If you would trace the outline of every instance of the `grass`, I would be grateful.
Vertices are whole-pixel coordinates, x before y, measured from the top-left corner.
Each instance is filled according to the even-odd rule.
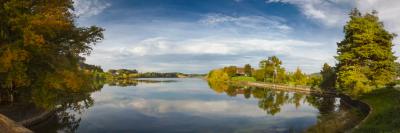
[[[257,80],[253,77],[242,76],[238,76],[236,77],[232,77],[231,80],[234,81],[243,81],[254,82]]]
[[[356,133],[400,133],[400,93],[399,88],[393,89],[386,88],[384,89],[376,90],[368,94],[361,97],[360,100],[368,104],[372,109],[368,117],[364,122],[360,124],[358,128],[353,131]]]

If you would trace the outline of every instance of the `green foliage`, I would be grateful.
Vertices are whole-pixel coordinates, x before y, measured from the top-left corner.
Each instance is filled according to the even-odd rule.
[[[398,62],[396,62],[395,65],[396,74],[397,78],[400,78],[400,63]]]
[[[167,73],[151,72],[147,72],[145,73],[139,73],[137,77],[140,78],[175,78],[180,77],[178,76],[182,74],[180,73],[173,72],[171,73]]]
[[[213,82],[225,82],[230,80],[230,78],[228,74],[223,70],[219,69],[215,69],[215,70],[210,71],[208,75],[207,76],[208,81]]]
[[[234,81],[246,81],[253,82],[257,80],[253,77],[242,76],[238,76],[236,77],[232,77],[231,80]]]
[[[206,75],[204,74],[187,74],[175,72],[169,72],[165,73],[157,72],[149,72],[139,73],[137,70],[133,69],[132,70],[128,69],[110,69],[104,74],[107,80],[129,79],[138,78],[175,78],[194,77],[203,77]]]
[[[319,75],[310,75],[309,78],[309,82],[308,80],[307,85],[311,86],[311,88],[315,88],[314,89],[318,87],[319,87],[323,80],[323,78]],[[333,82],[335,82],[334,80]]]
[[[137,78],[138,76],[138,71],[134,69],[133,70],[125,69],[116,69],[118,70],[113,69],[109,69],[107,73],[106,74],[107,79],[122,79]]]
[[[228,73],[229,78],[230,77],[236,76],[237,72],[237,67],[235,66],[230,66],[228,67],[224,67],[223,70],[227,75]]]
[[[244,72],[246,76],[252,76],[252,68],[250,64],[246,64],[244,67]]]
[[[77,27],[74,22],[75,17],[72,13],[73,8],[71,0],[43,1],[21,0],[2,0],[0,7],[0,77],[0,83],[1,87],[11,89],[34,86],[42,86],[47,88],[76,90],[85,86],[84,80],[90,79],[91,75],[86,73],[78,67],[81,62],[85,59],[81,55],[90,55],[91,47],[103,38],[102,29],[94,26],[88,27]]]
[[[321,77],[309,77],[305,74],[301,72],[300,68],[297,68],[297,71],[294,73],[287,73],[283,67],[281,66],[282,62],[279,58],[275,56],[272,56],[259,62],[260,68],[258,69],[253,70],[249,64],[247,64],[244,66],[245,76],[243,76],[235,77],[238,76],[238,68],[235,66],[224,67],[223,69],[218,69],[224,71],[222,72],[229,76],[228,77],[226,81],[231,80],[236,81],[234,80],[245,81],[259,81],[272,83],[285,84],[292,83],[295,85],[309,85],[314,87],[318,86],[321,81]],[[211,70],[209,75],[215,71],[217,70],[213,70],[212,72]],[[251,77],[247,76],[250,72],[251,73]],[[218,75],[221,76],[221,74]]]
[[[255,72],[253,73],[253,77],[258,81],[264,81],[265,77],[265,69],[259,69],[255,70]]]
[[[297,67],[296,71],[293,73],[292,78],[292,79],[295,83],[295,85],[306,85],[307,83],[307,75],[303,73],[299,67]]]
[[[340,42],[338,44],[338,50],[337,48],[338,56],[335,57],[338,60],[337,69],[338,86],[347,93],[353,95],[357,95],[368,92],[374,88],[379,88],[393,82],[395,78],[395,62],[396,58],[393,54],[392,49],[393,45],[392,41],[395,36],[384,29],[383,23],[379,21],[376,12],[368,13],[363,15],[355,8],[350,14],[350,19],[344,27],[345,38]]]
[[[285,69],[280,65],[282,65],[282,61],[277,57],[275,56],[271,56],[273,57],[268,57],[268,59],[263,59],[265,60],[260,61],[259,65],[260,69],[264,69],[261,71],[256,72],[257,74],[256,79],[260,81],[262,81],[258,78],[263,78],[264,81],[268,82],[283,83],[287,82],[287,77],[285,71]],[[259,73],[262,72],[264,73]]]
[[[335,87],[336,80],[336,76],[335,69],[336,68],[332,67],[326,63],[324,63],[323,67],[320,73],[322,76],[322,80],[319,86],[321,86],[319,87],[326,90],[327,89],[331,89]]]
[[[347,67],[347,69],[343,69],[342,67],[342,70],[338,72],[338,75],[340,75],[340,77],[338,80],[339,84],[344,87],[338,88],[342,91],[345,92],[350,95],[355,96],[361,95],[361,94],[369,92],[372,89],[370,85],[370,82],[366,76],[362,72],[364,71],[360,68],[362,67],[352,66],[354,67]]]

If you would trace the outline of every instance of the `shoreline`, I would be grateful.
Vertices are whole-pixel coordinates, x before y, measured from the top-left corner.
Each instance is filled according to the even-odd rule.
[[[0,129],[1,131],[5,131],[5,133],[33,133],[33,131],[14,121],[9,118],[8,117],[1,114],[0,115]]]
[[[39,124],[44,121],[51,117],[57,110],[58,109],[52,109],[54,110],[46,111],[45,111],[37,115],[31,117],[27,119],[22,120],[17,122],[6,116],[0,113],[0,131],[5,131],[5,133],[34,133],[33,131],[28,128],[37,124]]]
[[[399,132],[400,130],[398,126],[400,123],[399,119],[400,114],[399,110],[400,97],[400,93],[399,89],[391,88],[384,88],[373,91],[366,95],[357,99],[367,104],[371,110],[367,117],[358,125],[359,126],[352,131],[356,133],[371,132]]]
[[[289,91],[304,93],[315,93],[333,95],[337,96],[343,99],[346,103],[355,108],[357,108],[365,114],[364,118],[358,123],[355,126],[348,130],[348,131],[353,132],[361,127],[368,119],[371,115],[373,110],[372,106],[367,103],[364,102],[359,99],[353,99],[353,98],[349,96],[344,94],[340,94],[336,92],[324,92],[317,90],[313,90],[309,87],[301,86],[300,87],[285,85],[276,85],[269,83],[258,82],[242,81],[230,81],[227,83],[238,85],[250,86],[276,90]]]

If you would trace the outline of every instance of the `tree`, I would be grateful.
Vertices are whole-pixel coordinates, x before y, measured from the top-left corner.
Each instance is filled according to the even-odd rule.
[[[396,72],[396,76],[399,77],[400,77],[400,63],[398,62],[395,63]]]
[[[235,66],[231,66],[227,67],[224,67],[223,71],[228,74],[229,78],[230,77],[236,76],[237,72],[237,67]]]
[[[82,55],[89,55],[94,44],[103,39],[102,29],[94,26],[88,27],[77,27],[75,24],[75,17],[73,13],[73,4],[72,0],[43,1],[29,0],[1,0],[0,11],[0,84],[2,88],[7,88],[12,90],[22,87],[44,86],[57,89],[64,88],[70,88],[72,91],[78,89],[87,84],[81,82],[87,79],[86,74],[79,68],[79,64],[83,61]]]
[[[273,80],[275,80],[274,82],[280,83],[284,82],[286,78],[285,77],[285,69],[281,66],[282,64],[282,62],[278,57],[274,56],[270,56],[272,57],[268,57],[268,59],[263,59],[265,60],[260,61],[259,65],[260,69],[263,69],[264,75],[264,81],[273,82]]]
[[[259,69],[255,70],[254,74],[252,76],[258,81],[265,81],[265,70],[263,69]]]
[[[214,70],[210,71],[208,75],[207,74],[207,79],[212,82],[225,82],[230,80],[230,78],[228,74],[223,70],[219,69]]]
[[[335,70],[333,69],[336,69],[332,67],[329,65],[330,64],[324,63],[323,67],[320,73],[322,77],[322,80],[319,86],[321,87],[319,88],[326,89],[330,89],[335,87],[336,77]]]
[[[320,86],[320,85],[322,81],[322,77],[319,75],[310,75],[309,77],[310,79],[308,83],[307,81],[307,85],[310,85],[311,87],[312,88],[316,88],[314,87]]]
[[[298,66],[296,70],[293,74],[293,80],[295,81],[295,85],[306,85],[307,81],[307,76],[303,73],[299,67]]]
[[[246,76],[252,76],[252,69],[250,64],[246,64],[244,67],[244,72]]]
[[[392,50],[393,45],[392,41],[395,36],[395,34],[390,33],[384,29],[383,23],[379,21],[376,11],[362,15],[356,8],[350,12],[350,19],[344,27],[344,32],[345,36],[343,40],[337,44],[338,46],[336,59],[338,60],[337,69],[337,78],[338,86],[344,91],[352,95],[356,95],[367,92],[375,88],[380,88],[393,82],[395,78],[395,62],[396,58]]]

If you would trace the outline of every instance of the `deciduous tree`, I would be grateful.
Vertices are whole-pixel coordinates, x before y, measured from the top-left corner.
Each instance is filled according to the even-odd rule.
[[[250,64],[246,64],[244,67],[244,72],[246,76],[252,76],[252,68]]]
[[[11,89],[35,85],[45,86],[51,88],[80,88],[85,77],[79,67],[79,63],[82,62],[82,55],[86,55],[90,54],[93,44],[99,41],[103,38],[102,29],[94,26],[88,27],[77,27],[75,23],[75,15],[72,13],[73,9],[73,4],[72,0],[56,0],[52,1],[38,0],[0,0],[0,82],[1,87]]]

